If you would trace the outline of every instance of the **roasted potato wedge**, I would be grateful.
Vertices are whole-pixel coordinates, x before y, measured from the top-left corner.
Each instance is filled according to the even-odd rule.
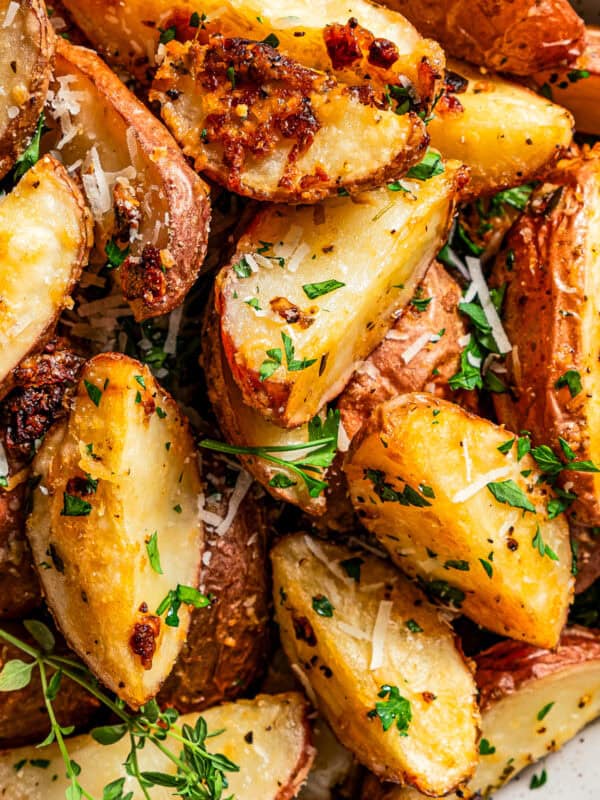
[[[0,748],[13,747],[28,743],[39,744],[50,733],[50,723],[44,703],[44,696],[39,675],[39,671],[35,668],[32,672],[31,682],[25,687],[14,691],[4,691],[0,693]],[[54,703],[54,709],[60,725],[64,727],[73,725],[80,729],[91,723],[101,704],[96,698],[76,683],[63,676],[61,683],[61,690]],[[0,669],[10,660],[23,658],[23,653],[1,638],[0,643]],[[32,645],[36,644],[20,625],[3,623],[3,629]],[[73,653],[66,647],[63,641],[59,641],[55,648],[56,655],[63,657],[72,657]]]
[[[88,256],[91,240],[90,218],[82,194],[63,166],[53,157],[45,156],[26,172],[12,192],[0,199],[0,261],[2,265],[0,327],[1,342],[0,377],[5,392],[11,382],[6,380],[11,370],[27,355],[42,344],[63,309],[72,302],[70,297]]]
[[[201,488],[192,436],[174,401],[155,381],[147,367],[121,353],[96,355],[83,369],[68,421],[58,424],[46,437],[34,461],[34,473],[41,481],[33,496],[33,509],[26,529],[47,602],[67,641],[102,682],[133,707],[138,707],[155,695],[172,668],[187,636],[192,603],[201,601],[196,592],[203,538],[197,500]]]
[[[448,399],[453,395],[447,382],[459,369],[462,348],[459,342],[467,333],[467,325],[456,309],[462,298],[461,287],[446,271],[439,262],[433,261],[415,293],[416,304],[409,303],[403,310],[384,340],[371,354],[355,374],[337,401],[343,427],[351,440],[377,405],[399,394],[425,390]]]
[[[492,193],[530,181],[541,176],[551,168],[572,142],[573,118],[567,110],[538,95],[521,85],[500,76],[487,73],[483,74],[469,64],[450,60],[449,65],[451,72],[447,87],[451,90],[437,105],[428,129],[432,145],[440,150],[446,158],[456,159],[469,166],[471,179],[464,192],[472,196]],[[453,93],[452,88],[458,88],[459,93]]]
[[[45,100],[50,78],[55,37],[43,0],[1,0],[0,9],[0,180],[12,168],[16,160],[26,148],[34,135]]]
[[[385,561],[373,556],[358,557],[346,548],[322,543],[301,534],[282,539],[272,551],[275,609],[284,649],[293,666],[308,682],[327,721],[340,741],[364,764],[381,777],[409,783],[432,795],[443,795],[471,775],[477,760],[476,747],[478,718],[473,677],[456,645],[451,631],[421,592]],[[431,735],[436,736],[436,748],[431,747]],[[443,733],[452,728],[452,738]]]
[[[345,465],[352,501],[363,524],[376,535],[395,561],[406,573],[417,578],[430,595],[445,601],[490,630],[546,647],[555,647],[564,624],[572,591],[571,560],[568,526],[563,516],[549,520],[546,505],[553,493],[544,485],[535,483],[540,474],[531,455],[516,459],[516,441],[505,454],[497,449],[511,439],[506,430],[451,403],[425,394],[411,393],[382,404],[353,441]],[[525,479],[521,471],[531,471]]]
[[[231,485],[231,471],[222,460],[203,453],[201,462],[204,485],[204,522],[208,526],[209,538],[203,556],[200,585],[203,594],[215,596],[211,608],[194,609],[186,642],[177,662],[158,697],[161,707],[171,706],[183,713],[202,710],[224,700],[232,700],[244,693],[261,674],[268,654],[268,629],[270,594],[266,565],[266,522],[264,506],[253,492],[247,493],[229,523],[228,513],[235,485]],[[210,536],[213,529],[218,531],[217,535]]]
[[[586,26],[585,50],[574,62],[564,67],[552,69],[534,76],[534,80],[541,92],[552,97],[554,101],[567,108],[574,115],[577,131],[600,136],[600,27]]]
[[[366,72],[373,79],[393,84],[410,82],[423,109],[429,110],[438,93],[444,66],[444,55],[439,45],[431,40],[424,40],[413,26],[400,14],[364,0],[353,0],[347,4],[336,0],[315,4],[307,0],[225,0],[224,4],[216,0],[187,0],[174,6],[170,0],[130,0],[125,4],[110,0],[108,5],[97,0],[66,0],[65,4],[80,27],[108,61],[123,66],[143,82],[147,82],[163,54],[158,42],[173,34],[180,42],[198,38],[203,43],[211,33],[260,41],[275,34],[282,52],[311,68],[334,73],[341,82],[364,85]],[[397,60],[376,58],[382,44]],[[390,39],[395,50],[388,50]],[[346,29],[340,37],[340,28]]]
[[[493,280],[496,285],[507,284],[503,309],[505,330],[514,348],[507,358],[509,393],[494,396],[496,412],[500,421],[513,431],[529,430],[536,445],[547,445],[561,452],[559,437],[568,443],[578,461],[589,460],[600,465],[599,408],[596,401],[600,380],[598,340],[600,333],[599,271],[600,267],[600,146],[563,162],[534,193],[528,212],[521,216],[506,238],[506,249],[497,257]],[[573,520],[585,525],[600,525],[600,478],[597,473],[568,470],[561,473],[561,485],[577,496],[570,510]]]
[[[485,0],[443,0],[384,0],[386,5],[407,17],[423,35],[430,36],[438,40],[450,55],[468,60],[492,70],[526,76],[545,68],[555,67],[572,60],[582,52],[584,45],[585,27],[583,21],[573,9],[567,0],[498,0],[491,5]]]
[[[493,793],[535,761],[558,749],[600,714],[600,632],[574,626],[565,630],[555,651],[548,651],[511,641],[501,642],[478,656],[476,678],[481,695],[482,721],[481,758],[474,776],[461,793],[448,795],[449,800],[485,796]],[[386,790],[370,778],[363,793],[363,800],[422,800],[423,795],[410,788],[390,787]]]
[[[167,313],[180,304],[197,276],[206,251],[210,210],[207,186],[191,169],[167,130],[134,96],[96,54],[89,50],[71,45],[61,37],[58,41],[54,81],[51,87],[46,117],[53,130],[42,139],[45,148],[59,151],[65,164],[80,175],[94,217],[99,258],[106,260],[105,248],[110,243],[120,251],[120,279],[124,293],[138,320]]]
[[[239,772],[226,772],[229,794],[240,799],[254,797],[264,800],[290,800],[295,797],[306,776],[314,757],[312,745],[307,703],[299,693],[292,692],[275,696],[261,695],[253,700],[242,700],[212,708],[202,713],[210,732],[220,732],[207,740],[207,750],[225,755],[239,767]],[[61,756],[55,744],[41,750],[30,747],[3,752],[0,756],[0,784],[7,797],[13,800],[64,800],[66,789],[69,785]],[[123,764],[129,750],[129,738],[125,737],[115,744],[101,746],[87,734],[68,740],[69,755],[81,768],[79,782],[91,796],[101,797],[108,780],[126,775]],[[152,744],[147,744],[138,754],[140,770],[171,774],[175,773],[176,766]],[[156,787],[152,791],[153,800],[166,800],[173,797],[173,789]],[[127,792],[132,792],[132,800],[144,800],[137,782],[127,780]],[[51,761],[46,769],[36,768],[30,761],[41,756]],[[190,714],[180,718],[180,723],[193,725],[199,715]],[[25,759],[26,763],[18,771],[13,767]]]
[[[344,190],[354,193],[375,187],[405,174],[423,155],[428,141],[424,124],[413,111],[400,115],[373,96],[338,83],[333,77],[307,67],[287,57],[267,43],[215,36],[205,46],[194,40],[185,44],[173,41],[167,45],[165,58],[157,72],[149,98],[161,104],[161,115],[188,157],[193,159],[196,168],[231,191],[260,200],[283,202],[316,202]]]
[[[304,424],[343,389],[359,362],[368,356],[394,322],[394,314],[406,304],[445,239],[453,212],[457,187],[463,181],[463,170],[453,161],[431,179],[402,181],[408,192],[385,188],[363,195],[357,202],[343,196],[314,207],[270,207],[260,210],[241,239],[229,264],[222,269],[216,280],[216,306],[221,318],[221,336],[227,360],[246,403],[277,424],[289,428]],[[360,253],[360,269],[354,263]]]

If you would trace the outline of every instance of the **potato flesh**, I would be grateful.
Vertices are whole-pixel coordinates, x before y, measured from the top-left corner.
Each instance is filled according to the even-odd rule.
[[[272,551],[275,608],[284,649],[290,661],[303,671],[317,697],[320,708],[338,738],[363,763],[378,774],[394,781],[406,781],[434,795],[444,794],[470,775],[476,760],[477,715],[474,683],[469,669],[455,647],[452,634],[419,591],[386,562],[362,554],[360,584],[348,577],[338,562],[356,555],[341,547],[311,541],[299,534],[282,540]],[[394,685],[411,704],[412,716],[407,737],[400,736],[395,726],[384,732],[380,719],[368,717],[383,685]],[[382,664],[371,669],[373,653],[372,633],[381,603],[385,599],[393,603],[389,625],[383,639]],[[324,595],[334,607],[332,617],[322,616],[314,611],[313,597]],[[406,624],[410,618],[424,630],[420,633],[411,633]],[[432,734],[437,742],[436,748],[431,748]],[[319,547],[321,556],[315,557],[314,548]]]
[[[161,124],[130,92],[96,54],[59,39],[53,81],[46,114],[47,122],[52,129],[43,139],[44,149],[58,149],[65,164],[82,175],[89,204],[94,217],[97,249],[94,260],[105,263],[104,247],[114,236],[121,251],[127,248],[131,258],[139,258],[148,246],[169,266],[163,270],[166,290],[162,296],[130,300],[136,318],[141,319],[166,313],[179,304],[196,277],[204,255],[210,214],[206,186],[187,164],[172,138]],[[120,184],[129,198],[124,207],[124,218],[131,210],[135,223],[122,225],[116,215],[115,190]]]
[[[458,160],[470,167],[472,179],[466,190],[474,195],[491,193],[532,180],[552,166],[561,154],[572,143],[573,121],[571,114],[563,108],[511,81],[492,74],[483,75],[467,63],[450,60],[448,67],[470,81],[466,91],[455,96],[463,108],[463,112],[446,109],[441,102],[428,126],[432,145],[441,151],[445,157]]]
[[[2,0],[0,6],[0,179],[12,168],[15,158],[25,150],[35,130],[44,102],[50,75],[54,36],[43,3],[39,0],[24,0],[19,3],[15,14],[15,3],[10,0]]]
[[[405,75],[417,86],[422,97],[432,101],[436,93],[435,86],[429,86],[429,98],[419,75],[419,66],[424,58],[436,73],[443,74],[444,56],[438,44],[430,40],[423,40],[414,27],[401,15],[363,0],[353,0],[348,3],[332,0],[316,4],[306,0],[270,0],[266,2],[239,0],[220,2],[216,0],[182,2],[174,9],[171,0],[134,1],[122,4],[115,0],[106,3],[99,0],[67,0],[64,4],[78,24],[99,50],[111,60],[125,66],[142,80],[147,80],[148,68],[154,67],[159,40],[159,28],[167,29],[174,24],[181,38],[193,38],[198,30],[188,27],[193,12],[207,17],[203,24],[209,32],[261,41],[270,33],[275,33],[280,41],[280,50],[310,67],[321,70],[331,69],[331,62],[323,37],[323,28],[332,23],[344,24],[352,17],[376,36],[392,40],[398,49],[400,58],[393,67],[394,71]],[[147,25],[146,21],[153,21],[155,25]],[[343,80],[343,73],[336,73]]]
[[[186,44],[171,42],[167,47],[166,57],[157,73],[150,99],[161,102],[161,115],[187,156],[194,159],[195,167],[237,193],[259,199],[283,202],[313,202],[338,193],[339,188],[351,190],[368,189],[404,174],[423,154],[426,144],[425,127],[413,113],[399,115],[361,102],[348,88],[321,78],[320,73],[304,69],[296,62],[283,59],[279,51],[257,42],[230,46],[219,42],[204,46],[192,41]],[[256,132],[254,141],[261,147],[254,152],[245,144],[242,164],[238,166],[237,157],[228,156],[223,139],[211,131],[212,119],[227,115],[233,119],[237,135],[252,139],[251,126],[268,124],[268,118],[286,115],[288,106],[298,101],[297,125],[310,116],[316,118],[318,128],[306,146],[297,147],[302,138],[296,134],[285,135],[275,126],[272,133]],[[259,94],[250,104],[249,111],[243,121],[229,106],[242,101],[256,85],[268,95],[263,100]],[[235,81],[215,69],[214,52],[234,64]],[[256,77],[251,70],[260,70],[263,50],[273,66]],[[298,69],[303,74],[301,80],[314,80],[310,89],[298,88]],[[247,72],[246,62],[254,64]],[[272,136],[273,142],[265,145]]]
[[[345,465],[352,501],[364,525],[374,533],[403,571],[426,582],[441,581],[465,595],[452,603],[478,623],[498,633],[551,648],[556,644],[564,623],[572,590],[571,557],[567,522],[563,518],[547,519],[546,503],[551,495],[546,488],[534,485],[540,473],[530,455],[516,461],[515,445],[505,456],[496,449],[513,436],[504,429],[468,413],[453,404],[422,394],[409,394],[380,406],[362,434],[354,442]],[[419,486],[431,487],[435,496],[423,507],[382,500],[375,487],[376,473],[368,474],[367,470],[381,471],[381,480],[400,493],[408,485],[416,491]],[[535,515],[498,502],[486,487],[486,482],[510,480],[516,483],[536,509]],[[559,557],[556,562],[532,545],[538,526],[543,542]],[[489,475],[480,488],[464,501],[456,495]],[[533,470],[526,480],[520,473],[525,469]]]
[[[85,366],[69,420],[48,435],[34,462],[34,472],[41,476],[41,487],[35,491],[33,512],[28,521],[28,535],[36,563],[50,565],[39,573],[50,606],[58,624],[70,644],[102,682],[135,708],[155,695],[174,663],[186,637],[190,616],[188,606],[181,605],[179,627],[170,627],[155,613],[162,600],[179,585],[197,586],[203,538],[197,503],[200,486],[193,442],[173,400],[160,389],[145,366],[120,354],[102,354]],[[93,507],[87,516],[62,516],[64,494],[74,493],[68,480],[85,474],[98,481],[96,491],[83,496]],[[148,665],[142,644],[134,645],[133,635],[143,636],[142,625],[154,627],[154,636],[146,632],[146,641],[155,648]],[[162,575],[152,567],[146,544],[156,531]],[[102,391],[98,406],[90,399],[84,381]],[[145,390],[135,376],[145,383]]]
[[[307,708],[305,700],[298,692],[272,696],[262,695],[251,701],[244,700],[215,707],[202,713],[210,732],[224,729],[222,733],[207,741],[208,751],[224,754],[240,767],[240,772],[226,772],[229,787],[226,791],[240,799],[254,797],[264,800],[285,800],[295,796],[294,785],[306,773],[313,757],[308,724],[305,719]],[[66,779],[64,765],[56,744],[40,750],[30,747],[3,752],[0,756],[0,784],[10,800],[64,800],[65,790],[71,783]],[[105,786],[120,777],[125,777],[124,794],[133,793],[132,800],[143,800],[143,795],[135,779],[125,774],[123,763],[129,751],[130,744],[127,736],[113,745],[100,745],[87,734],[67,740],[69,755],[81,766],[80,783],[92,797],[101,797]],[[138,754],[140,770],[175,774],[175,765],[152,744],[148,743]],[[45,770],[28,764],[17,772],[13,765],[23,760],[42,757],[51,761]],[[173,788],[155,786],[151,791],[153,800],[166,800],[173,797]],[[189,714],[180,718],[179,724],[194,725],[199,715]],[[178,755],[178,743],[168,738],[165,746]],[[250,731],[253,735],[251,743],[245,737]]]
[[[391,192],[385,188],[362,195],[358,203],[342,196],[322,204],[317,212],[312,207],[272,208],[259,213],[240,242],[230,264],[217,276],[216,301],[221,317],[221,331],[227,359],[246,402],[279,425],[290,428],[306,422],[343,389],[358,363],[368,356],[394,322],[394,312],[407,303],[443,241],[452,215],[458,170],[455,164],[447,164],[445,172],[427,181],[404,181],[411,193]],[[269,349],[283,348],[282,335],[290,336],[296,361],[316,359],[308,368],[288,372],[284,352],[281,367],[262,383],[258,374]],[[286,256],[285,268],[261,266],[247,278],[240,278],[232,267],[246,254],[256,254],[263,242],[275,243],[268,254]],[[289,325],[269,304],[276,298],[282,298],[309,316],[308,328],[301,322]],[[302,286],[332,279],[346,285],[311,301],[304,292]],[[255,297],[262,309],[258,313],[246,301]]]
[[[600,136],[600,105],[598,101],[600,94],[600,27],[587,26],[585,48],[577,60],[567,67],[536,74],[533,79],[538,87],[548,86],[552,93],[553,100],[566,108],[573,114],[577,131]],[[582,77],[581,72],[589,72],[589,77]]]
[[[25,174],[13,191],[0,200],[0,293],[2,300],[0,311],[0,381],[5,380],[10,370],[18,364],[38,342],[70,300],[69,295],[86,259],[91,238],[88,228],[88,215],[80,192],[63,167],[52,157],[46,156]]]

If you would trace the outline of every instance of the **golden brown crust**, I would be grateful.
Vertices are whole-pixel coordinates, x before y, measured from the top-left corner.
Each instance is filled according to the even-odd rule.
[[[244,693],[260,674],[268,654],[268,617],[269,593],[266,566],[266,519],[263,502],[251,492],[245,498],[226,533],[208,537],[200,580],[201,591],[216,598],[211,608],[194,610],[186,643],[172,672],[162,688],[158,698],[161,705],[172,705],[182,713],[201,710],[226,700],[232,700]],[[225,519],[232,491],[232,475],[222,460],[203,453],[202,473],[205,484],[205,509]]]
[[[11,24],[3,27],[0,43],[0,76],[6,69],[11,86],[10,95],[3,94],[2,104],[7,106],[1,113],[0,130],[0,180],[11,169],[16,159],[26,148],[36,128],[47,94],[54,52],[55,36],[42,0],[22,0]],[[0,18],[5,19],[11,4],[4,0],[0,5]],[[19,113],[11,119],[7,112],[9,107],[19,108]],[[3,85],[5,93],[7,87]]]
[[[514,349],[507,359],[509,392],[493,395],[498,419],[513,431],[529,430],[535,444],[548,444],[560,453],[559,436],[575,451],[577,461],[596,459],[594,411],[597,365],[597,324],[595,277],[598,265],[596,210],[600,201],[600,150],[594,149],[564,161],[534,193],[529,210],[523,214],[507,236],[506,247],[497,257],[493,278],[495,285],[507,284],[503,313],[506,332]],[[561,473],[562,486],[578,495],[569,512],[581,524],[593,525],[600,523],[600,507],[595,473],[570,471]],[[582,388],[573,395],[562,376],[574,370],[582,382]]]
[[[339,84],[334,77],[303,66],[266,43],[212,36],[207,46],[193,40],[184,45],[174,41],[167,46],[167,54],[156,76],[149,99],[160,102],[162,116],[188,156],[194,159],[196,168],[232,191],[258,199],[282,202],[314,202],[337,193],[341,187],[353,193],[375,187],[404,174],[424,153],[428,140],[423,123],[412,110],[402,116],[393,115],[385,93],[369,84],[354,87]],[[382,156],[364,140],[364,148],[359,161],[344,140],[354,141],[353,124],[369,128],[368,116],[371,124],[380,124]],[[336,137],[347,156],[343,163],[333,153],[331,135]],[[337,131],[337,125],[346,125],[346,132]]]
[[[175,142],[164,127],[134,96],[94,52],[73,45],[60,38],[57,47],[57,70],[59,75],[80,74],[98,95],[90,101],[94,105],[100,103],[107,106],[106,118],[89,117],[88,122],[105,126],[94,133],[118,151],[124,149],[130,164],[131,150],[129,140],[111,142],[111,138],[121,136],[119,130],[110,127],[110,115],[115,115],[132,141],[140,165],[137,171],[135,196],[140,204],[154,190],[160,189],[160,200],[154,204],[148,217],[138,223],[145,235],[131,243],[130,254],[121,271],[121,281],[124,293],[138,321],[163,314],[180,305],[197,276],[206,252],[210,214],[208,187],[187,164]],[[81,141],[75,139],[66,146],[73,160],[86,156],[90,147],[89,138]],[[156,227],[167,231],[164,243],[155,246]],[[113,219],[111,232],[105,233],[103,243],[117,232],[118,224]]]
[[[494,70],[527,76],[534,72],[574,60],[582,51],[584,44],[584,23],[566,0],[470,0],[385,0],[387,6],[405,15],[422,34],[437,39],[451,56],[468,60]]]
[[[405,306],[393,327],[384,340],[365,362],[365,366],[354,376],[338,400],[342,423],[349,438],[353,437],[377,405],[401,393],[426,390],[450,400],[454,393],[449,389],[448,381],[459,369],[461,347],[458,341],[466,334],[467,328],[457,309],[462,296],[461,288],[438,262],[433,262],[419,286],[415,296],[424,300],[432,298],[423,311],[411,303]],[[427,343],[407,364],[403,355],[428,332],[434,339],[441,334],[440,340]]]
[[[511,640],[501,642],[475,657],[476,665],[476,681],[480,694],[480,708],[484,711],[491,705],[507,695],[517,691],[530,681],[534,681],[583,662],[600,659],[600,632],[579,626],[564,629],[557,647],[551,651]]]

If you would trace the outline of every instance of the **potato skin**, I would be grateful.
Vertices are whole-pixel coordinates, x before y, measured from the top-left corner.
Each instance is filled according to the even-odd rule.
[[[386,401],[397,395],[413,391],[428,391],[449,400],[454,394],[448,385],[449,379],[458,371],[462,349],[458,341],[467,333],[467,326],[456,308],[462,297],[461,288],[438,261],[433,261],[414,295],[423,299],[432,298],[423,312],[410,303],[404,308],[384,340],[370,355],[363,366],[354,376],[337,401],[342,423],[349,438],[353,437],[378,404]],[[438,342],[429,343],[406,364],[403,356],[410,346],[428,332],[433,336],[445,330]]]
[[[497,257],[492,280],[495,285],[507,284],[503,312],[505,329],[514,349],[507,359],[509,392],[493,395],[497,418],[512,431],[529,430],[535,444],[547,444],[560,453],[559,436],[567,441],[578,459],[600,463],[600,449],[596,411],[599,374],[598,272],[600,268],[598,225],[600,221],[600,148],[596,147],[561,163],[534,195],[528,211],[523,214],[507,236],[506,247]],[[561,474],[561,485],[570,487],[577,497],[569,512],[573,521],[586,525],[600,525],[600,481],[594,473],[568,471]],[[557,383],[568,370],[578,371],[583,388],[572,397],[568,386],[556,387]]]
[[[193,610],[186,643],[172,671],[157,698],[161,706],[173,706],[181,713],[199,711],[221,702],[233,700],[244,693],[261,674],[269,651],[268,630],[270,592],[266,560],[267,521],[263,502],[251,489],[244,499],[228,531],[222,535],[208,536],[200,579],[200,590],[216,598],[211,608]],[[228,474],[223,461],[203,452],[201,467],[206,497],[205,509],[225,519],[231,493],[226,481]]]
[[[34,132],[46,98],[54,54],[55,36],[43,0],[20,0],[19,9],[10,25],[2,27],[2,36],[0,40],[0,84],[4,90],[0,112],[0,180],[11,169],[17,157],[26,149]],[[0,19],[4,20],[10,6],[10,0],[3,0],[0,4]],[[19,112],[13,119],[9,118],[7,110],[11,107],[19,108]]]
[[[38,670],[34,668],[30,684],[21,690],[0,693],[0,749],[41,742],[51,730],[46,708]],[[101,703],[87,691],[69,679],[63,676],[60,690],[53,704],[58,721],[63,726],[74,725],[80,729],[91,723]],[[15,658],[23,660],[23,651],[0,639],[0,669],[8,661]],[[35,646],[36,644],[25,630],[15,624],[2,624],[4,629]],[[73,653],[67,647],[61,638],[57,637],[56,654],[66,657],[73,657]],[[44,751],[38,751],[42,759]]]
[[[85,128],[84,133],[71,139],[60,149],[66,164],[87,158],[92,145],[97,146],[101,161],[107,170],[120,170],[131,166],[134,152],[133,204],[139,206],[139,234],[130,245],[130,254],[120,268],[120,279],[125,297],[129,302],[138,321],[167,313],[180,305],[197,276],[206,252],[210,214],[208,187],[190,168],[170,134],[93,51],[72,45],[60,37],[57,43],[56,76],[76,75],[75,87],[85,89],[80,119]],[[114,208],[100,219],[96,218],[96,248],[104,248],[108,240],[115,237],[123,249],[129,242],[129,226],[124,232],[118,231],[119,213],[113,191]],[[48,145],[60,138],[61,131],[56,127]],[[120,241],[119,234],[124,233],[125,241]],[[144,203],[152,202],[150,211]],[[76,115],[72,124],[79,122]]]
[[[422,34],[437,39],[450,55],[468,60],[492,70],[526,76],[542,69],[553,67],[572,60],[581,53],[584,45],[584,23],[566,0],[454,0],[384,0],[386,5],[407,17]]]

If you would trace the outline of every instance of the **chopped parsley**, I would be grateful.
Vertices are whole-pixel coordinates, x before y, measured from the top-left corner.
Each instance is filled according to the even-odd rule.
[[[452,560],[447,560],[444,564],[444,569],[454,569],[460,571],[469,571],[470,569],[469,562],[465,560]]]
[[[44,125],[44,115],[42,112],[38,119],[36,129],[28,146],[16,160],[13,177],[16,182],[32,167],[36,164],[40,157],[40,143]]]
[[[537,549],[541,557],[547,556],[550,559],[554,561],[559,561],[558,557],[551,547],[544,542],[539,525],[537,525],[535,534],[532,540],[532,546]]]
[[[160,44],[165,45],[174,40],[177,32],[175,25],[165,29],[159,29],[160,33],[159,40]]]
[[[422,588],[431,600],[438,601],[451,606],[457,609],[461,608],[466,596],[464,592],[457,587],[453,586],[444,580],[438,579],[427,581],[421,578],[417,579]]]
[[[302,285],[303,291],[309,299],[315,299],[321,296],[325,295],[345,286],[345,283],[332,279],[331,279],[320,282]]]
[[[84,385],[86,389],[88,395],[91,401],[98,407],[99,407],[102,396],[103,391],[93,384],[88,381],[84,379]]]
[[[384,684],[378,693],[378,698],[387,698],[381,702],[376,702],[374,709],[368,712],[367,716],[371,718],[379,717],[383,729],[385,733],[394,725],[401,736],[407,736],[410,723],[412,719],[412,712],[410,702],[400,694],[398,687]]]
[[[278,473],[269,480],[269,486],[282,489],[289,488],[298,484],[294,481],[288,476],[283,473]]]
[[[344,569],[348,576],[358,582],[360,582],[361,565],[364,564],[364,560],[359,557],[353,557],[339,562],[340,566]]]
[[[422,298],[422,290],[418,289],[413,297],[410,302],[410,303],[417,311],[421,312],[425,312],[432,300],[432,297],[426,298]]]
[[[405,625],[411,633],[419,633],[423,632],[423,628],[412,618],[405,622]]]
[[[443,173],[445,169],[443,161],[440,155],[429,149],[422,161],[410,168],[405,177],[425,181]]]
[[[158,574],[163,574],[163,572],[160,561],[160,556],[158,546],[158,534],[156,530],[146,543],[146,548],[152,569]]]
[[[92,506],[90,503],[78,496],[69,494],[65,492],[63,496],[63,508],[61,512],[61,516],[88,516],[92,510]]]
[[[543,769],[539,776],[536,773],[532,776],[529,787],[531,790],[539,788],[545,785],[547,781],[547,774],[546,769]]]
[[[210,606],[212,601],[212,597],[203,595],[199,590],[193,587],[178,584],[175,590],[169,590],[168,594],[161,602],[156,610],[156,614],[161,615],[166,611],[165,624],[171,627],[179,627],[179,618],[178,613],[182,604],[191,605],[195,608],[205,608]]]
[[[537,721],[542,721],[548,714],[555,704],[554,701],[547,704],[538,712],[537,717]]]
[[[297,360],[295,357],[295,349],[291,337],[283,331],[281,335],[283,341],[288,371],[301,371],[316,363],[317,359],[309,359]]]
[[[385,481],[385,474],[382,470],[371,469],[367,468],[364,473],[366,478],[373,483],[375,493],[382,502],[397,502],[404,506],[426,507],[431,506],[430,502],[406,482],[402,491],[395,489],[390,483]]]
[[[488,489],[497,501],[515,508],[520,508],[535,513],[535,508],[532,503],[528,500],[522,489],[512,480],[510,479],[500,482],[491,482],[486,485]]]
[[[252,270],[246,260],[244,256],[242,256],[239,261],[238,261],[231,266],[233,270],[239,278],[248,278],[252,274]]]
[[[554,385],[556,389],[559,389],[566,386],[567,387],[572,398],[576,397],[582,390],[582,383],[580,374],[577,370],[571,369],[565,372],[562,376],[558,378]]]
[[[278,38],[274,33],[269,33],[265,38],[262,43],[269,45],[271,47],[276,48],[279,46],[280,42]]]
[[[485,738],[481,738],[479,745],[479,751],[480,755],[492,755],[496,752],[496,748],[490,744],[490,742]]]
[[[492,564],[488,560],[480,558],[479,561],[484,570],[490,579],[493,577],[493,568]]]
[[[326,596],[320,594],[312,597],[312,609],[319,615],[325,617],[333,617],[334,607]]]
[[[122,249],[117,245],[114,239],[110,239],[105,246],[105,252],[107,259],[106,267],[109,269],[117,268],[121,266],[129,254],[130,247],[128,246]]]

